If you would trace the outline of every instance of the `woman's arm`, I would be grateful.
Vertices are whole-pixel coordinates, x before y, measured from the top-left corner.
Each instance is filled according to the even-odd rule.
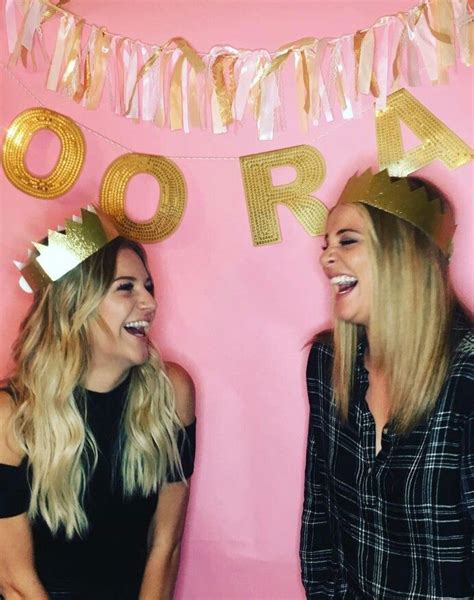
[[[19,465],[22,459],[21,454],[16,448],[11,434],[10,421],[14,406],[11,398],[6,392],[0,392],[0,545],[0,591],[6,600],[47,600],[48,597],[36,573],[34,565],[33,545],[29,521],[23,506],[18,506],[18,515],[13,505],[18,496],[16,486],[18,482]]]
[[[468,576],[474,594],[474,410],[472,410],[464,425],[461,449],[461,479],[462,503],[467,515],[466,524],[468,538],[471,544],[470,551],[470,566]],[[474,369],[472,367],[469,380],[467,377],[459,380],[456,390],[457,394],[464,394],[464,397],[472,402],[472,398],[474,398]]]
[[[189,486],[181,482],[167,484],[160,492],[158,504],[153,523],[152,540],[139,597],[139,600],[170,600],[173,596],[173,592],[178,572],[179,565],[181,540],[184,530],[185,518],[189,494]]]
[[[318,336],[318,342],[313,347],[309,356],[306,376],[310,409],[307,444],[303,507],[300,538],[300,558],[302,581],[308,599],[328,599],[334,597],[334,577],[333,543],[328,512],[324,463],[318,455],[318,443],[324,435],[322,424],[328,417],[324,410],[330,405],[329,398],[322,400],[321,396],[325,397],[329,384],[330,363],[327,342],[328,335],[324,333]]]
[[[0,591],[6,600],[48,600],[48,596],[37,575],[34,567],[33,546],[30,526],[28,516],[25,513],[7,518],[0,518]]]
[[[182,482],[170,483],[161,489],[156,511],[152,523],[152,530],[151,545],[140,591],[139,600],[168,600],[172,598],[179,566],[181,541],[184,529],[186,512],[189,496],[190,481],[186,483]],[[167,371],[175,392],[177,414],[185,426],[191,424],[195,418],[195,399],[194,386],[192,380],[185,370],[170,362],[167,366]]]
[[[306,592],[307,598],[332,598],[334,591],[334,575],[332,571],[333,563],[332,537],[329,525],[329,521],[319,474],[316,450],[316,433],[310,423],[307,446],[304,493],[304,500],[300,536],[300,558],[302,582]]]

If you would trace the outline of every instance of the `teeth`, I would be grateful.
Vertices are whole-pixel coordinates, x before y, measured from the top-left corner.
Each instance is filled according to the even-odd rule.
[[[340,275],[331,278],[330,283],[334,285],[349,285],[355,283],[357,283],[357,279],[354,277],[346,275]]]
[[[149,322],[147,321],[133,321],[135,322],[130,322],[125,324],[125,327],[141,328],[148,329],[149,327]]]

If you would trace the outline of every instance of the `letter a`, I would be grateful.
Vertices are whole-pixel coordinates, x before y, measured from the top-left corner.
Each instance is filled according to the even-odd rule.
[[[391,176],[405,176],[423,167],[437,159],[441,160],[449,169],[454,169],[467,163],[473,159],[474,153],[472,149],[405,89],[401,89],[388,96],[386,109],[376,112],[376,125],[379,166],[381,170],[386,168]],[[404,150],[400,124],[400,119],[408,126],[423,143],[408,152]]]

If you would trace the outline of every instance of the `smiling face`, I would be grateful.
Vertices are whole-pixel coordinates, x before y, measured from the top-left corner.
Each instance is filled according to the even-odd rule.
[[[371,267],[368,250],[368,236],[367,227],[363,217],[354,205],[342,204],[335,207],[329,215],[326,227],[325,243],[320,260],[324,272],[329,279],[334,291],[334,306],[336,318],[355,324],[367,326],[369,321],[370,305],[370,300],[372,292],[372,284]]]
[[[94,372],[94,377],[89,373],[88,379],[97,382],[99,371],[104,381],[108,380],[116,382],[123,378],[132,366],[143,364],[148,359],[148,332],[155,315],[156,303],[153,294],[153,283],[147,270],[139,256],[129,248],[124,248],[118,251],[113,282],[98,308],[98,319],[91,326],[91,349],[92,358],[90,372]]]

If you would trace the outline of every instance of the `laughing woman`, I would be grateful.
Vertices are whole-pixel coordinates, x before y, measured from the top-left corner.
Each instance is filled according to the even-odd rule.
[[[142,246],[118,236],[106,219],[89,210],[82,210],[82,223],[69,222],[65,233],[50,233],[48,244],[21,270],[25,281],[36,293],[14,347],[14,371],[0,394],[0,590],[6,600],[137,600],[171,599],[178,569],[180,549],[189,492],[189,478],[193,471],[195,428],[193,383],[187,373],[176,364],[163,364],[147,335],[156,311],[153,284]]]
[[[474,340],[472,321],[453,294],[448,279],[448,259],[455,226],[450,206],[434,187],[414,178],[391,179],[385,171],[374,175],[370,171],[351,179],[328,219],[321,265],[334,290],[335,331],[319,335],[312,347],[307,370],[310,417],[300,551],[303,582],[308,598],[331,599],[431,600],[445,598],[474,599]]]

